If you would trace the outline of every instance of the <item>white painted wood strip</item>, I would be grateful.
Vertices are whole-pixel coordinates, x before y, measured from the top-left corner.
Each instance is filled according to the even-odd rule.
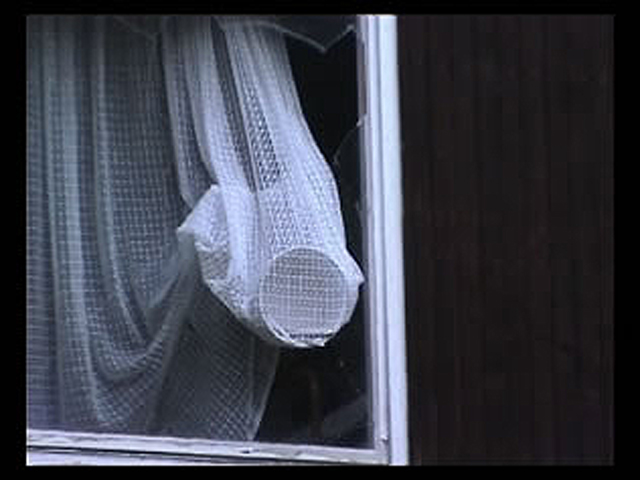
[[[396,17],[388,15],[363,17],[361,30],[365,54],[365,85],[366,109],[364,139],[365,161],[367,165],[365,172],[368,203],[366,232],[367,236],[370,300],[369,298],[370,321],[373,326],[373,353],[376,372],[374,384],[374,413],[376,421],[376,448],[389,448],[389,462],[393,464],[408,464],[408,432],[404,292],[401,156],[396,26]]]
[[[199,466],[216,463],[208,461],[192,461],[168,457],[136,455],[85,453],[57,451],[31,451],[27,452],[27,466],[118,466],[122,465],[159,466],[168,465],[193,466]]]
[[[384,209],[385,288],[387,365],[388,392],[390,460],[392,464],[408,464],[407,371],[405,333],[405,320],[402,189],[400,131],[396,17],[386,15],[380,17],[378,23],[378,38],[380,78],[381,107],[382,171]]]
[[[260,443],[256,442],[231,442],[197,439],[107,434],[78,433],[43,430],[28,430],[27,441],[31,457],[40,451],[45,453],[54,451],[77,455],[87,455],[92,454],[97,456],[131,454],[130,460],[149,458],[155,454],[175,457],[174,461],[214,461],[219,458],[227,461],[242,460],[275,462],[290,461],[297,463],[325,463],[329,464],[344,463],[375,464],[385,463],[385,457],[372,450],[306,445]]]
[[[380,187],[380,166],[381,162],[379,142],[380,119],[379,96],[377,47],[375,43],[377,38],[374,33],[376,20],[376,16],[364,16],[359,18],[360,22],[359,29],[363,46],[363,78],[360,85],[364,90],[365,115],[363,121],[364,182],[365,186],[365,229],[367,273],[367,311],[370,364],[373,371],[371,386],[374,444],[376,449],[387,452],[386,403],[385,356],[383,259],[382,210],[382,193]]]

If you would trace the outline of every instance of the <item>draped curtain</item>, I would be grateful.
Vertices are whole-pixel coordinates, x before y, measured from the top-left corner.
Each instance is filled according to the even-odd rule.
[[[363,275],[347,250],[337,189],[330,171],[310,134],[299,104],[283,38],[287,22],[251,21],[239,17],[61,17],[28,17],[27,44],[27,404],[28,426],[36,428],[173,435],[244,440],[256,435],[277,364],[278,348],[322,346],[349,320]],[[324,45],[336,37],[324,32]]]

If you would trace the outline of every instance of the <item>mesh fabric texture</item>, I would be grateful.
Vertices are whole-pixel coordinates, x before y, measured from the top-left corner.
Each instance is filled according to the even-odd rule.
[[[338,195],[330,170],[316,147],[299,106],[281,33],[239,22],[219,23],[209,17],[172,17],[161,23],[161,35],[144,35],[112,17],[32,17],[28,18],[27,73],[28,198],[27,203],[27,410],[29,427],[242,439],[253,438],[259,425],[277,363],[278,346],[308,347],[324,344],[350,317],[363,276],[346,249]]]

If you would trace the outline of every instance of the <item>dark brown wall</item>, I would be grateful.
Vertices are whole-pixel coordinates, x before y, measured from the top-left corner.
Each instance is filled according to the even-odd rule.
[[[410,435],[413,464],[481,462],[612,463],[613,455],[613,19],[609,16],[455,16],[401,16],[399,20],[399,53],[402,113],[407,329],[409,357]]]

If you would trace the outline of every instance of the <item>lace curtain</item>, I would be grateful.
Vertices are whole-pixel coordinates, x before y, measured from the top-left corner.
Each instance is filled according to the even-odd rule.
[[[27,384],[28,426],[38,428],[154,434],[245,440],[256,434],[277,364],[278,348],[322,346],[350,319],[364,277],[347,250],[338,194],[331,172],[315,144],[300,108],[283,38],[285,22],[246,21],[240,18],[186,17],[73,17],[29,17],[27,39],[27,180]]]

